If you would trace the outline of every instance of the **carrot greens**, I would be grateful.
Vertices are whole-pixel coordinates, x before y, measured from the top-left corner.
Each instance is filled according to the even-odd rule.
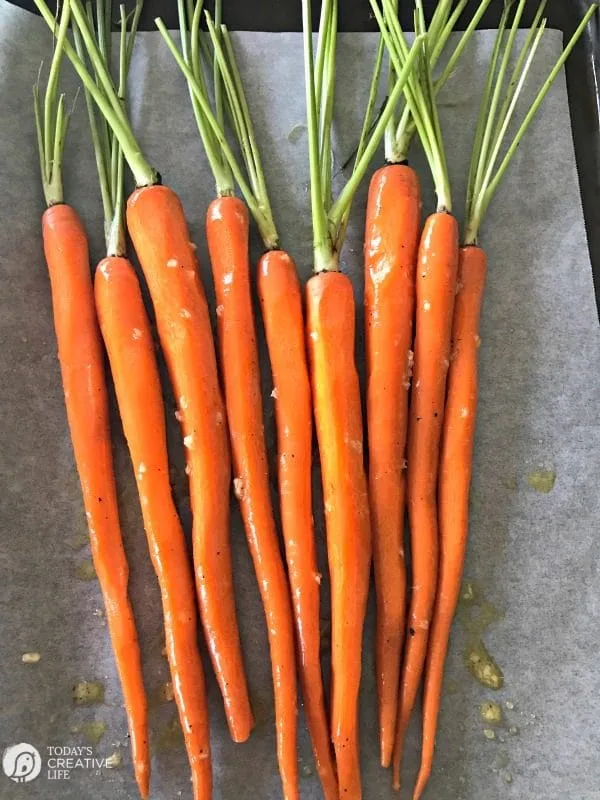
[[[490,62],[477,123],[468,180],[466,207],[466,225],[464,239],[466,245],[476,244],[481,223],[492,199],[521,141],[557,76],[598,7],[597,3],[592,4],[586,13],[538,92],[501,158],[502,152],[518,101],[523,89],[546,25],[546,20],[543,16],[546,0],[539,4],[535,18],[508,78],[509,63],[515,51],[515,43],[518,25],[524,10],[526,0],[519,0],[506,36],[511,4],[506,4],[501,20]]]

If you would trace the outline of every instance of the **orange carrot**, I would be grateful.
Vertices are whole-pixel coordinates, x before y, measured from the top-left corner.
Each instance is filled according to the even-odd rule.
[[[258,564],[263,550],[273,552],[274,525],[269,502],[259,389],[258,362],[250,297],[247,246],[248,210],[253,215],[267,251],[259,262],[258,283],[274,383],[279,451],[279,477],[283,533],[292,592],[301,681],[316,763],[327,800],[337,800],[338,794],[324,701],[320,662],[319,589],[312,518],[311,475],[312,417],[310,387],[306,359],[301,294],[295,266],[288,254],[279,249],[279,239],[273,217],[249,109],[229,32],[220,22],[221,2],[215,3],[215,20],[205,14],[214,54],[214,112],[204,82],[199,77],[197,40],[202,1],[180,7],[181,53],[160,19],[156,24],[187,80],[201,139],[215,178],[218,199],[210,206],[207,222],[208,238],[217,288],[219,331],[235,461],[238,468],[236,483],[250,537],[258,541],[250,546]],[[277,672],[288,659],[288,613],[277,593],[272,599],[262,586],[267,617],[284,626],[285,650],[275,646],[282,632],[270,625],[277,719],[282,734],[277,745],[285,792],[295,792],[296,766],[291,757],[295,739],[295,710],[292,705],[294,687],[277,685]],[[242,167],[225,139],[221,99],[226,97],[240,147]],[[249,404],[233,401],[230,393],[239,391],[238,368],[245,365],[243,386],[250,386]],[[253,536],[251,516],[258,505],[263,519],[260,539]],[[234,198],[234,174],[247,206]],[[268,567],[275,570],[277,585],[280,581],[279,564]],[[258,442],[248,442],[251,431]],[[262,567],[256,571],[260,580]]]
[[[180,202],[176,194],[167,187],[157,185],[139,189],[129,198],[127,209],[128,228],[144,273],[155,310],[158,332],[177,400],[179,418],[186,448],[187,470],[190,476],[190,493],[193,518],[193,546],[197,591],[203,624],[212,660],[222,693],[231,734],[235,741],[246,740],[253,725],[236,618],[229,536],[229,508],[230,466],[225,409],[219,385],[213,339],[206,298],[198,276],[196,257]]]
[[[160,586],[165,623],[166,647],[174,691],[191,767],[195,798],[211,797],[212,784],[208,711],[202,664],[197,644],[196,608],[193,576],[188,560],[185,538],[171,494],[163,402],[150,325],[145,311],[138,281],[131,263],[123,257],[108,257],[98,265],[95,281],[95,294],[99,320],[111,367],[121,419],[134,467],[151,557]]]
[[[354,353],[355,329],[355,306],[352,286],[348,277],[336,271],[325,271],[312,277],[306,285],[307,326],[314,410],[322,473],[332,605],[332,736],[336,756],[341,797],[356,800],[361,797],[359,746],[358,701],[361,672],[362,635],[368,594],[371,554],[368,494],[363,459],[363,440],[360,392]]]
[[[598,7],[595,3],[585,15],[553,67],[507,147],[504,142],[520,94],[547,22],[543,17],[545,3],[541,2],[518,57],[513,51],[517,32],[525,4],[521,2],[513,9],[507,4],[502,15],[489,66],[476,129],[468,182],[465,222],[464,246],[460,252],[458,293],[455,306],[452,335],[453,353],[449,372],[438,485],[440,540],[440,577],[426,666],[423,708],[423,747],[421,764],[413,799],[421,798],[432,768],[435,738],[440,705],[444,666],[452,620],[458,600],[465,556],[468,528],[468,500],[471,475],[477,399],[477,357],[479,321],[486,271],[486,254],[477,244],[480,226],[491,201],[522,139],[554,80]],[[515,65],[508,81],[503,80],[512,55]],[[511,12],[512,21],[505,36]]]
[[[107,621],[125,702],[135,775],[141,796],[145,799],[149,793],[150,767],[147,709],[136,626],[128,594],[128,566],[120,527],[110,432],[108,399],[101,338],[94,303],[87,238],[83,225],[75,210],[64,202],[62,180],[62,160],[68,122],[63,95],[57,95],[63,49],[70,23],[70,7],[66,3],[56,24],[51,16],[56,41],[43,100],[37,83],[34,89],[34,107],[41,177],[47,208],[42,217],[43,246],[50,277],[54,321],[67,415],[77,469],[82,490],[94,565],[104,599]]]
[[[109,630],[123,691],[129,726],[135,774],[142,797],[148,797],[150,768],[146,701],[135,621],[127,593],[128,567],[120,529],[110,434],[108,400],[103,361],[102,344],[96,316],[90,270],[87,239],[82,223],[73,208],[63,203],[49,207],[42,217],[44,251],[50,275],[55,326],[68,420],[77,468],[82,488],[94,563],[104,598]]]
[[[275,702],[278,761],[286,800],[298,797],[297,753],[296,749],[297,701],[293,623],[288,584],[280,552],[271,502],[264,434],[258,356],[250,291],[248,251],[249,218],[245,204],[237,198],[224,196],[214,200],[209,207],[206,220],[207,238],[216,292],[220,358],[223,375],[235,473],[234,486],[240,505],[266,616],[271,655]]]
[[[286,251],[268,251],[260,260],[258,271],[258,288],[273,378],[278,441],[278,471],[282,524],[292,597],[299,657],[299,669],[306,716],[312,741],[316,764],[326,800],[338,800],[338,788],[330,741],[328,721],[325,708],[320,660],[320,576],[317,566],[312,510],[312,404],[306,352],[301,290],[295,265]]]
[[[404,557],[405,465],[408,418],[408,394],[412,365],[412,333],[420,206],[420,188],[416,172],[407,165],[391,164],[377,170],[371,181],[367,206],[365,236],[365,310],[367,377],[367,420],[369,451],[369,486],[377,610],[376,635],[376,668],[379,705],[379,727],[382,767],[390,766],[395,737],[400,669],[406,610],[406,577]]]
[[[412,550],[412,591],[408,619],[408,635],[401,680],[397,731],[393,762],[395,788],[399,788],[401,755],[406,731],[422,676],[437,585],[438,563],[438,532],[436,487],[447,372],[449,364],[451,330],[453,314],[458,256],[458,228],[455,218],[449,213],[442,212],[431,215],[427,220],[422,233],[417,264],[415,346],[413,382],[409,421],[407,494]]]
[[[421,796],[432,769],[436,726],[440,705],[444,666],[452,622],[459,597],[466,547],[468,524],[468,501],[471,476],[477,400],[477,361],[479,342],[479,319],[486,273],[486,255],[480,247],[470,246],[460,250],[458,285],[459,291],[456,300],[452,333],[452,350],[447,388],[447,400],[444,415],[438,488],[440,553],[438,592],[431,630],[425,678],[423,705],[423,743],[421,767],[414,795],[415,800]]]

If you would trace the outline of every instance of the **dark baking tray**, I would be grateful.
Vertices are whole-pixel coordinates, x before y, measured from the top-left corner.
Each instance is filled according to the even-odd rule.
[[[600,312],[600,216],[597,211],[600,185],[600,110],[599,73],[600,17],[596,15],[567,63],[566,69],[569,101],[580,189],[593,274],[597,308]],[[226,23],[234,30],[292,31],[301,29],[301,0],[225,0]],[[549,27],[562,30],[568,38],[590,4],[590,0],[548,0],[547,12]],[[340,0],[340,28],[349,31],[376,30],[368,0]],[[154,29],[154,17],[161,15],[169,27],[176,27],[176,3],[172,0],[145,0],[141,28]],[[481,23],[482,28],[496,28],[505,0],[493,0]],[[410,31],[412,3],[400,3],[404,8],[401,12],[402,24]],[[531,0],[523,16],[523,27],[529,26],[537,6],[536,0]],[[33,0],[13,0],[16,5],[33,10]],[[436,7],[436,0],[424,0],[425,9],[429,14]],[[314,23],[316,27],[320,2],[313,0]],[[560,164],[549,164],[548,169],[561,169]],[[210,10],[213,0],[206,4]]]

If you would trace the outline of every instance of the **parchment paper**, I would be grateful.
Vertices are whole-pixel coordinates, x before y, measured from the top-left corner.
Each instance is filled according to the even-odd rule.
[[[599,585],[598,581],[600,346],[574,159],[564,78],[561,74],[516,159],[483,227],[483,243],[489,255],[489,277],[482,323],[481,390],[472,499],[471,533],[466,574],[486,601],[462,611],[455,628],[448,666],[435,769],[426,797],[441,800],[589,800],[600,798],[600,740],[598,686]],[[93,752],[99,758],[121,753],[120,769],[74,770],[69,781],[50,781],[44,771],[34,782],[18,785],[0,773],[0,798],[121,800],[135,795],[123,708],[96,580],[81,581],[89,556],[84,515],[68,437],[52,321],[49,286],[40,240],[41,194],[30,97],[40,60],[50,58],[51,36],[41,20],[0,2],[0,371],[0,451],[0,746],[29,741],[46,757],[47,746],[87,745],[92,721],[107,726]],[[305,279],[311,272],[311,241],[304,104],[301,39],[299,34],[235,34],[235,41],[282,236]],[[141,33],[132,64],[132,118],[147,154],[182,197],[201,259],[203,280],[213,301],[202,222],[214,188],[196,131],[184,84],[157,33]],[[281,795],[275,755],[271,679],[263,614],[237,508],[233,510],[232,534],[239,615],[257,726],[247,745],[233,745],[227,735],[220,697],[207,660],[216,798],[277,798]],[[130,464],[116,415],[114,437],[124,532],[131,565],[131,590],[141,636],[145,677],[150,698],[153,759],[152,798],[191,797],[188,766],[182,743],[171,727],[176,707],[159,696],[169,672],[163,655],[159,595],[149,561]],[[457,212],[461,216],[474,121],[493,34],[478,33],[442,98],[442,118]],[[340,35],[336,138],[337,162],[342,164],[357,143],[376,35]],[[65,196],[80,211],[89,231],[94,263],[102,254],[101,208],[82,97],[78,98],[66,151]],[[365,639],[361,723],[364,793],[366,800],[391,797],[390,775],[379,768],[373,666],[373,606],[371,602]],[[475,630],[505,673],[505,687],[496,694],[477,683],[464,664],[466,642]],[[366,185],[357,197],[343,260],[362,302],[361,247]],[[171,396],[168,407],[176,495],[186,526],[190,516]],[[561,48],[560,33],[546,32],[524,97],[527,101]],[[321,797],[301,713],[299,747],[302,798]],[[72,687],[80,680],[100,680],[106,689],[103,703],[81,708],[73,704]],[[262,342],[266,429],[272,453],[274,429],[270,376]],[[496,699],[504,706],[505,724],[497,729],[481,720],[479,705]],[[406,750],[406,787],[418,764],[418,729],[415,718]],[[320,492],[315,474],[315,516],[322,571],[326,577]],[[553,490],[542,494],[530,485],[539,470],[557,474]],[[323,580],[324,667],[328,674],[328,579]],[[424,181],[424,210],[432,210],[431,185],[417,148],[413,157]],[[68,66],[62,84],[72,99],[77,84]],[[38,664],[23,664],[22,654],[35,650],[42,656]],[[362,364],[362,316],[357,343]]]

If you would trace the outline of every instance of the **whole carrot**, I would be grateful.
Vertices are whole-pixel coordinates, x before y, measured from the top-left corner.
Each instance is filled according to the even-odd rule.
[[[76,211],[62,202],[47,209],[42,220],[45,255],[50,275],[55,326],[67,412],[76,463],[83,493],[94,564],[104,598],[107,620],[122,686],[129,723],[134,768],[142,797],[148,797],[150,763],[148,746],[147,711],[139,648],[134,618],[127,594],[128,568],[119,522],[109,422],[108,397],[104,371],[102,345],[95,309],[86,234]]]
[[[419,233],[420,189],[416,172],[409,165],[389,164],[378,170],[371,180],[367,204],[365,234],[365,307],[367,382],[367,424],[369,448],[369,490],[373,539],[373,555],[377,604],[376,637],[376,669],[379,705],[379,727],[382,767],[390,764],[396,728],[399,677],[406,611],[406,578],[403,535],[405,506],[406,442],[408,426],[408,393],[412,368],[413,317],[415,300],[415,271]]]
[[[306,286],[307,335],[314,413],[321,465],[331,592],[332,659],[331,732],[335,752],[340,796],[352,800],[360,800],[362,793],[360,766],[360,732],[358,707],[362,662],[362,637],[367,602],[372,552],[368,490],[364,465],[362,419],[359,383],[355,360],[355,303],[351,281],[339,271],[339,255],[344,239],[352,200],[374,154],[405,85],[422,40],[417,38],[414,50],[406,58],[378,121],[373,123],[376,88],[383,52],[381,47],[375,60],[374,79],[351,177],[334,202],[332,188],[331,129],[334,94],[338,4],[335,0],[323,4],[315,59],[313,50],[310,0],[302,0],[305,84],[309,149],[314,271]]]
[[[373,175],[368,201],[365,243],[365,299],[367,367],[367,413],[369,448],[369,486],[374,545],[374,563],[377,606],[376,637],[376,664],[378,684],[381,762],[384,767],[390,764],[396,727],[398,688],[406,609],[406,578],[403,547],[403,536],[406,484],[405,460],[408,419],[408,391],[412,369],[411,354],[420,195],[418,179],[408,163],[409,148],[417,128],[411,111],[415,103],[406,103],[398,120],[393,113],[385,133],[386,166]],[[436,5],[428,31],[430,60],[433,67],[446,47],[450,35],[468,0],[460,0],[454,5],[444,0]],[[490,1],[481,0],[466,29],[456,43],[445,67],[434,86],[435,94],[445,84]]]
[[[400,789],[400,771],[405,735],[422,677],[437,585],[438,567],[437,476],[454,303],[458,257],[458,225],[451,213],[451,193],[431,71],[430,41],[427,37],[423,44],[417,73],[409,79],[406,90],[406,99],[421,139],[434,181],[437,198],[437,212],[427,218],[421,235],[417,260],[413,383],[409,415],[407,461],[407,499],[412,555],[412,587],[407,624],[408,628],[400,683],[396,733],[393,755],[393,786]],[[375,0],[370,0],[395,70],[399,71],[408,52],[408,46],[399,25],[393,0],[383,0],[384,15]],[[415,27],[418,34],[425,35],[425,21],[421,0],[416,0]]]
[[[68,6],[62,13],[42,112],[39,92],[35,90],[35,107],[42,179],[47,208],[42,217],[43,246],[50,277],[54,321],[67,415],[77,471],[80,479],[94,565],[104,599],[106,617],[125,703],[135,775],[141,796],[147,798],[149,791],[150,765],[147,707],[136,626],[128,594],[128,566],[120,527],[110,432],[108,399],[102,345],[95,309],[86,232],[76,211],[64,202],[61,174],[62,158],[67,122],[64,110],[64,97],[56,97],[63,43],[70,20]]]
[[[482,219],[515,152],[551,85],[598,6],[594,4],[586,14],[538,93],[499,164],[498,159],[521,91],[545,27],[544,2],[540,5],[520,53],[514,60],[514,66],[503,99],[501,95],[507,68],[514,50],[517,30],[525,6],[522,0],[516,7],[508,34],[506,29],[511,9],[507,6],[501,18],[481,104],[468,181],[465,245],[460,251],[458,286],[452,332],[453,348],[448,380],[438,485],[440,540],[440,576],[426,665],[423,702],[423,740],[421,765],[413,798],[417,800],[422,796],[432,769],[436,732],[440,706],[444,667],[452,621],[459,597],[468,533],[468,504],[472,467],[478,387],[479,319],[486,273],[486,254],[476,243]]]
[[[444,665],[451,627],[459,596],[466,548],[468,524],[468,501],[471,473],[477,399],[477,359],[479,343],[479,317],[483,294],[486,270],[486,259],[484,251],[475,246],[460,249],[458,281],[459,289],[456,300],[452,333],[452,352],[447,387],[447,398],[444,415],[438,488],[440,544],[439,578],[436,605],[431,628],[426,672],[423,705],[423,735],[421,769],[413,797],[420,798],[431,769],[433,758],[435,729],[439,712]]]
[[[412,591],[407,624],[408,632],[399,696],[399,710],[394,757],[394,786],[399,789],[399,769],[404,738],[419,687],[424,665],[437,586],[438,564],[437,475],[447,373],[449,364],[451,328],[453,315],[458,255],[458,227],[455,218],[448,212],[432,214],[427,220],[422,233],[417,264],[415,342],[413,382],[409,420],[408,451],[407,499],[412,545]]]
[[[282,522],[293,605],[300,665],[300,677],[307,721],[311,735],[317,768],[326,800],[335,800],[338,796],[337,780],[331,752],[329,730],[325,708],[320,660],[320,641],[319,618],[321,576],[318,572],[312,513],[312,400],[306,355],[305,334],[301,290],[295,266],[288,254],[283,251],[269,251],[260,259],[258,270],[258,288],[273,378],[278,444],[278,473]]]
[[[223,374],[235,473],[234,488],[240,505],[266,616],[271,655],[275,702],[278,758],[285,800],[298,797],[297,753],[296,747],[297,701],[293,623],[288,584],[281,556],[271,502],[263,421],[258,355],[250,291],[248,249],[249,219],[246,204],[234,197],[220,197],[211,203],[207,212],[206,229],[216,294],[220,358]]]
[[[166,649],[175,697],[192,772],[194,798],[210,798],[212,790],[209,725],[203,669],[198,649],[194,581],[188,558],[184,534],[171,494],[163,400],[151,331],[134,268],[126,258],[114,256],[105,258],[98,266],[95,279],[96,307],[113,377],[120,415],[135,471],[143,518],[153,565],[159,581],[165,623]]]
[[[368,494],[363,459],[363,441],[359,383],[354,357],[355,306],[352,286],[347,276],[331,271],[315,275],[308,281],[306,289],[308,342],[315,418],[321,463],[331,587],[332,649],[332,737],[336,755],[341,797],[358,798],[361,794],[358,731],[358,698],[361,674],[361,655],[362,633],[368,593],[371,553]]]

